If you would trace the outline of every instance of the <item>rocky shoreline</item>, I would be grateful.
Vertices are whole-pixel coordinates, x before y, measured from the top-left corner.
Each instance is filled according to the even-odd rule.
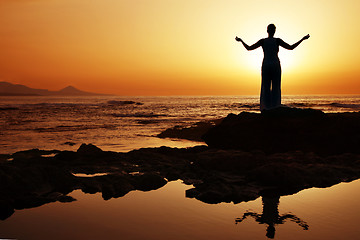
[[[178,126],[168,129],[157,135],[157,137],[164,138],[176,138],[204,142],[211,148],[228,149],[238,149],[246,151],[260,150],[268,153],[272,153],[294,151],[314,152],[323,155],[329,155],[347,153],[360,153],[360,120],[360,112],[332,113],[325,113],[319,110],[283,107],[281,107],[267,111],[261,114],[257,113],[243,112],[239,114],[230,114],[226,117],[205,122],[200,122],[196,123],[191,126]]]
[[[278,196],[292,194],[304,189],[314,187],[328,187],[341,182],[354,180],[360,178],[360,155],[357,143],[360,139],[358,130],[359,120],[359,113],[338,114],[330,120],[327,114],[316,112],[307,113],[301,112],[284,113],[282,109],[281,112],[273,112],[268,115],[243,113],[234,116],[230,115],[213,127],[213,124],[201,125],[202,131],[207,128],[204,138],[208,145],[189,148],[145,148],[124,153],[103,151],[92,144],[84,144],[76,151],[46,151],[35,149],[7,155],[0,155],[0,219],[4,220],[12,215],[15,210],[36,207],[54,201],[67,202],[75,201],[68,194],[75,190],[79,189],[86,193],[101,193],[105,200],[121,197],[134,190],[148,191],[160,188],[170,181],[179,180],[194,187],[186,191],[186,197],[195,198],[206,203],[232,202],[237,203],[256,199],[260,196]],[[273,126],[280,122],[287,129],[291,124],[295,130],[299,125],[304,126],[304,122],[314,122],[314,117],[324,121],[336,121],[338,130],[327,129],[333,133],[344,133],[344,129],[348,128],[347,138],[340,134],[338,142],[345,142],[337,149],[331,149],[326,152],[298,144],[299,148],[293,148],[291,144],[283,145],[283,149],[271,148],[261,149],[262,141],[240,140],[235,143],[229,140],[234,145],[216,145],[224,141],[224,136],[237,136],[240,130],[247,134],[252,128],[262,126],[266,121]],[[313,126],[329,127],[333,124],[314,123]],[[288,134],[298,136],[302,133],[296,129],[296,135],[293,131]],[[91,174],[86,178],[77,174]],[[237,145],[241,142],[248,142],[248,145]],[[316,131],[307,131],[316,134],[321,134]],[[284,132],[277,128],[281,136]],[[305,140],[312,143],[316,140]],[[326,131],[323,135],[328,136]],[[298,137],[299,141],[304,138]]]

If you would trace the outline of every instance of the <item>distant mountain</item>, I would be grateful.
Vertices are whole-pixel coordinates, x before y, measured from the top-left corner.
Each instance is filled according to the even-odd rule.
[[[108,94],[95,93],[82,91],[72,86],[68,86],[58,91],[54,91],[50,92],[53,93],[50,95],[54,95],[71,96],[93,96],[106,95],[110,95]]]
[[[46,89],[36,89],[28,87],[24,85],[17,84],[13,84],[8,82],[0,82],[0,96],[90,96],[109,95],[107,94],[94,93],[82,91],[72,86],[69,86],[62,89],[58,91],[50,91]]]

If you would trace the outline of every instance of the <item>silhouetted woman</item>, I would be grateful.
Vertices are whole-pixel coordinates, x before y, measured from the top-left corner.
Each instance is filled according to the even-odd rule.
[[[240,41],[244,46],[248,50],[253,50],[261,46],[263,48],[264,56],[261,72],[262,80],[261,86],[260,103],[260,109],[261,111],[281,106],[281,68],[280,61],[278,57],[279,46],[289,50],[293,50],[295,48],[304,40],[309,38],[309,35],[304,36],[301,40],[292,45],[290,45],[279,38],[274,38],[276,28],[274,24],[271,24],[267,26],[268,38],[261,39],[253,45],[249,46],[241,39],[238,37],[235,38],[236,41]]]

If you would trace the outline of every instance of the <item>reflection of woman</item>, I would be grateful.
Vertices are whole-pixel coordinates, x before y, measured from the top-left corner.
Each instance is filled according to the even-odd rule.
[[[291,221],[296,223],[305,230],[308,230],[309,227],[307,223],[296,216],[292,214],[285,214],[279,215],[278,206],[280,197],[262,197],[263,207],[263,213],[261,214],[249,211],[245,212],[241,218],[234,219],[236,224],[241,222],[248,217],[252,217],[259,223],[268,225],[266,232],[266,237],[273,239],[275,236],[275,224],[284,224],[287,219]]]
[[[279,46],[289,50],[293,50],[295,48],[304,40],[309,38],[309,35],[304,36],[301,40],[292,45],[290,45],[279,38],[274,38],[276,28],[274,24],[271,24],[267,26],[268,38],[261,39],[253,45],[249,46],[240,38],[236,37],[235,40],[241,42],[247,50],[253,50],[261,46],[263,48],[264,56],[261,72],[262,79],[260,99],[260,110],[270,109],[281,105],[281,69],[280,62],[278,56]]]

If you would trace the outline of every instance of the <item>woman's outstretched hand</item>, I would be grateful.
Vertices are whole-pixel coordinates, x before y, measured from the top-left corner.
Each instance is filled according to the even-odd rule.
[[[310,35],[308,33],[307,35],[303,37],[303,40],[309,39],[310,37]]]
[[[243,41],[238,37],[236,35],[235,40],[238,41]]]

